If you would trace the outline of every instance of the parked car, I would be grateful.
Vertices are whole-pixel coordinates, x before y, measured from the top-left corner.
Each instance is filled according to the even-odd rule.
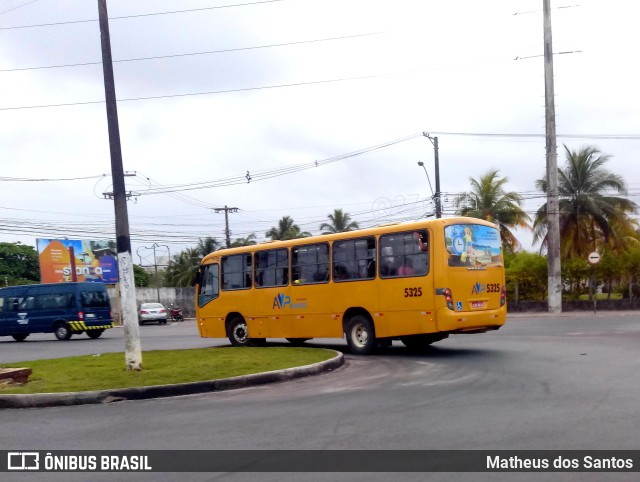
[[[167,311],[165,307],[160,303],[143,303],[140,305],[139,316],[139,324],[141,325],[147,322],[152,322],[156,321],[160,324],[167,324]]]

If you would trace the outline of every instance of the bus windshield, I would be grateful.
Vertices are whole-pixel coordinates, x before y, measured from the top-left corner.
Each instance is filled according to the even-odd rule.
[[[503,266],[503,261],[501,239],[499,232],[497,228],[478,224],[454,224],[445,227],[445,242],[446,248],[449,254],[449,266],[473,267],[481,269],[490,266]]]

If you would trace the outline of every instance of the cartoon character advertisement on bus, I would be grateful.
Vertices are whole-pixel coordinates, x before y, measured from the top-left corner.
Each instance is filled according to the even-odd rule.
[[[483,267],[492,264],[502,264],[502,259],[501,240],[497,229],[483,225],[463,224],[447,226],[445,229],[446,247],[450,255],[449,260],[449,266],[460,266]]]

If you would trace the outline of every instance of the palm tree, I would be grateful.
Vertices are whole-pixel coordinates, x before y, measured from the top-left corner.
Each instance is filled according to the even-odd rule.
[[[277,227],[273,227],[264,234],[272,240],[284,240],[293,239],[311,236],[311,233],[307,232],[301,232],[300,227],[294,223],[293,219],[289,216],[284,216],[279,222]]]
[[[173,286],[191,286],[195,284],[195,275],[201,259],[202,257],[198,248],[187,248],[187,249],[174,256],[166,270],[166,280]]]
[[[220,244],[215,238],[209,237],[203,238],[205,239],[200,238],[196,247],[196,250],[201,258],[221,248]]]
[[[174,286],[190,286],[195,284],[195,274],[202,258],[212,252],[221,248],[220,244],[215,238],[209,237],[204,238],[200,238],[195,248],[189,248],[172,257],[166,270],[165,277],[168,283]]]
[[[243,238],[236,238],[234,242],[231,245],[231,247],[237,247],[248,246],[257,244],[256,237],[257,236],[253,233]]]
[[[638,223],[628,216],[637,212],[638,205],[626,198],[607,194],[612,192],[626,196],[626,186],[622,177],[612,173],[603,167],[611,157],[603,154],[594,146],[584,146],[573,152],[565,145],[566,163],[564,167],[558,169],[558,193],[559,197],[561,252],[563,257],[586,257],[588,253],[602,246],[607,246],[615,251],[625,246],[632,237]],[[547,245],[547,206],[545,202],[537,212],[534,223],[534,241],[541,241],[542,248]],[[536,181],[536,185],[544,194],[548,192],[548,181],[544,178]]]
[[[351,221],[351,217],[348,213],[344,213],[341,209],[334,209],[334,213],[327,216],[331,223],[322,223],[320,227],[322,234],[328,234],[352,231],[353,230],[359,229],[358,223],[354,221]]]
[[[520,244],[511,230],[516,227],[530,229],[528,222],[531,218],[521,209],[522,198],[517,192],[505,192],[504,186],[509,180],[505,177],[500,178],[497,170],[490,170],[478,180],[470,177],[471,191],[459,194],[454,201],[457,215],[473,217],[496,223],[500,230],[502,241],[507,251],[514,252],[519,249]]]

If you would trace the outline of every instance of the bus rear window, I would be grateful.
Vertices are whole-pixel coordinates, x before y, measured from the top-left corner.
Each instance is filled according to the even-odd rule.
[[[480,268],[484,268],[488,266],[503,266],[503,260],[501,240],[500,234],[497,228],[478,224],[457,224],[445,226],[445,244],[449,255],[448,266],[458,266]]]

